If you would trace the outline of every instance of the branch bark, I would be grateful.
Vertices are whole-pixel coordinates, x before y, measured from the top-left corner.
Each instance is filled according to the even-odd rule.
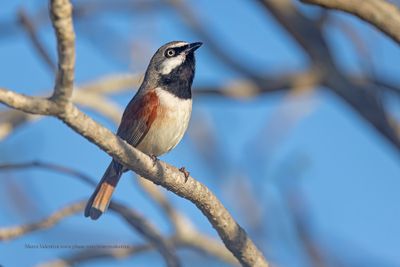
[[[369,23],[384,33],[391,38],[398,44],[400,44],[400,11],[398,7],[393,4],[383,0],[310,0],[301,0],[301,2],[314,5],[318,5],[330,9],[334,9],[346,12],[347,13],[352,14]]]
[[[54,91],[52,99],[62,105],[66,104],[70,99],[72,95],[74,78],[75,56],[75,35],[72,20],[72,5],[69,0],[50,0],[50,15],[57,40],[58,62],[58,70],[56,75],[56,79]]]

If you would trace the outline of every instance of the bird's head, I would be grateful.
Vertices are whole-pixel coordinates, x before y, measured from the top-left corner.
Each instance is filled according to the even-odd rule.
[[[197,42],[191,43],[180,41],[174,41],[166,44],[160,47],[156,52],[152,58],[148,67],[146,74],[150,74],[153,78],[157,77],[162,79],[166,79],[177,78],[182,76],[182,78],[189,78],[194,75],[195,65],[195,60],[194,53],[202,44],[201,42]]]

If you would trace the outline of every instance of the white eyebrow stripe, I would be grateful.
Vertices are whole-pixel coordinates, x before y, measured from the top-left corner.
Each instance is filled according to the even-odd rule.
[[[179,42],[177,43],[176,43],[170,46],[170,48],[175,48],[184,46],[190,44],[186,42]]]

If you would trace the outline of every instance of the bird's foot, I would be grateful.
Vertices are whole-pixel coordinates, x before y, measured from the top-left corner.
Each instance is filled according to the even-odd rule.
[[[184,168],[186,167],[182,167],[178,170],[183,173],[185,177],[185,184],[187,182],[189,175],[190,177],[190,172],[189,172]]]
[[[153,155],[150,155],[150,156],[153,161],[153,167],[158,163],[159,159],[158,160],[157,156]]]

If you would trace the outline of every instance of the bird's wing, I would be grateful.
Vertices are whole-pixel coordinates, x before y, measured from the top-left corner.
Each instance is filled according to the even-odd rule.
[[[153,91],[149,91],[140,95],[136,95],[130,102],[126,108],[122,117],[120,125],[116,134],[133,146],[137,146],[141,141],[149,130],[151,125],[155,119],[157,114],[157,109],[159,102],[157,94]]]

